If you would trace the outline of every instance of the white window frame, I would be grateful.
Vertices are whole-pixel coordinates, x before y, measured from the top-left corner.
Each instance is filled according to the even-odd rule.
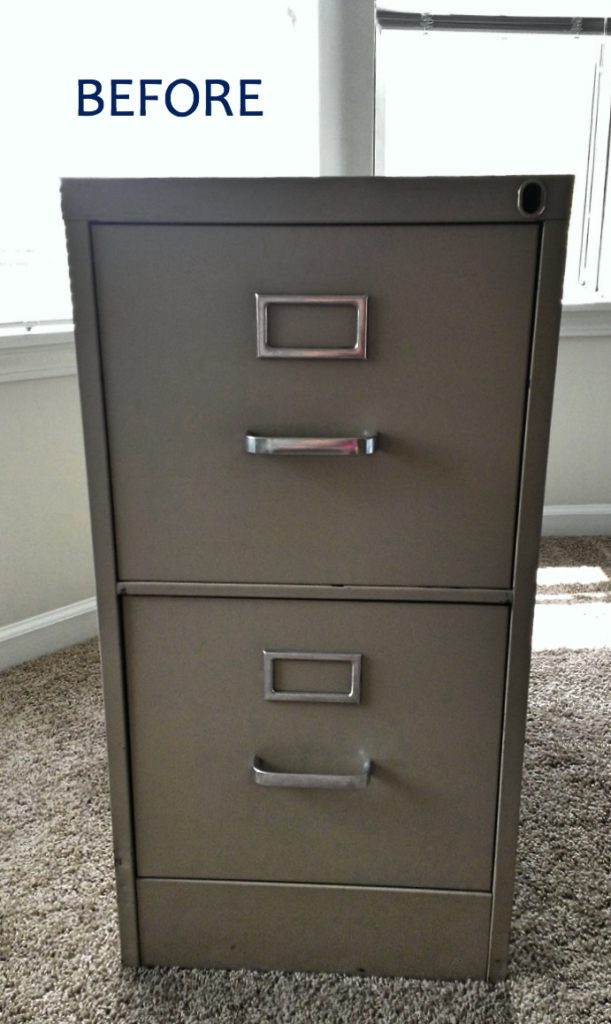
[[[320,174],[325,175],[370,175],[376,173],[376,140],[380,141],[383,125],[376,123],[376,111],[383,84],[376,75],[376,46],[383,27],[409,28],[424,31],[483,27],[497,21],[504,31],[520,28],[531,31],[611,34],[611,18],[502,18],[417,15],[386,11],[382,0],[319,0],[320,64]],[[611,302],[603,302],[598,291],[600,270],[603,259],[611,267],[611,59],[607,56],[607,67],[603,63],[603,44],[594,76],[591,114],[592,124],[590,152],[586,155],[586,197],[584,205],[582,231],[584,242],[580,252],[579,283],[584,285],[584,302],[563,304],[563,334],[574,336],[599,336],[601,332],[611,335]]]

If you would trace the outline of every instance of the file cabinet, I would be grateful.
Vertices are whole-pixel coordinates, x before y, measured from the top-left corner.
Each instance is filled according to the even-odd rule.
[[[535,179],[66,180],[63,185],[95,550],[122,949],[125,963],[345,971],[439,977],[501,977],[505,971],[511,906],[534,589],[571,178]]]

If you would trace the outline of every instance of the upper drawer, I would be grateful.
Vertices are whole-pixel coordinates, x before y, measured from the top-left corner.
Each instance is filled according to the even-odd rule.
[[[311,226],[95,225],[92,230],[119,574],[120,579],[510,587],[539,228],[536,224],[487,225]],[[364,295],[368,297],[367,359],[257,358],[256,293],[279,295]],[[335,331],[348,344],[350,311],[307,306],[274,309],[269,336],[275,346],[333,342]],[[356,437],[377,432],[380,447],[373,455],[342,457],[245,454],[244,439],[247,432],[267,436]]]

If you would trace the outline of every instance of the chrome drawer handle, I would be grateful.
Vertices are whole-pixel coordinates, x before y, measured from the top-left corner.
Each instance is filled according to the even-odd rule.
[[[293,359],[352,359],[365,360],[367,340],[367,295],[328,295],[262,294],[256,293],[257,358]],[[281,305],[352,306],[356,312],[356,334],[354,344],[348,347],[283,347],[270,345],[268,338],[268,306]]]
[[[244,449],[247,453],[257,455],[274,455],[278,454],[293,455],[371,455],[376,451],[378,444],[378,434],[366,434],[354,437],[280,437],[262,436],[246,433],[244,440]]]
[[[365,761],[360,772],[353,775],[301,773],[275,771],[265,767],[261,758],[254,756],[252,770],[255,783],[259,785],[271,787],[290,788],[337,789],[343,790],[364,789],[369,783],[373,766],[370,760]]]

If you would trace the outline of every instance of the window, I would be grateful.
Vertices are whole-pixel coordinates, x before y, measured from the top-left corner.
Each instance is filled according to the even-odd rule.
[[[21,0],[8,6],[2,16],[3,51],[0,66],[0,103],[2,130],[0,210],[0,325],[70,320],[72,315],[59,194],[60,176],[227,176],[316,174],[318,166],[317,135],[317,6],[310,0],[232,0],[173,0],[172,5],[156,5],[144,0],[108,0],[101,8],[70,0],[55,4],[42,0]],[[207,78],[228,80],[233,88],[240,78],[260,80],[264,117],[195,116],[183,118],[167,115],[160,103],[149,105],[146,117],[77,117],[78,78],[96,78],[108,85],[110,79],[161,79],[167,83],[182,77],[201,82]]]
[[[442,19],[460,4],[425,0],[431,15],[410,14],[410,0],[321,0],[249,0],[235,0],[229,7],[218,0],[175,0],[170,13],[143,0],[106,2],[103,18],[77,0],[54,5],[42,0],[19,0],[4,17],[0,89],[3,141],[0,201],[0,324],[70,320],[71,308],[58,189],[60,175],[267,175],[331,173],[458,174],[567,172],[575,174],[576,185],[564,297],[566,303],[611,303],[611,183],[609,179],[609,132],[611,109],[611,52],[601,0],[593,0],[586,19],[569,16],[584,0],[498,0],[505,15],[524,21],[519,32],[496,22],[472,32]],[[265,116],[248,125],[227,117],[204,124],[197,118],[163,120],[153,107],[146,118],[119,118],[113,123],[75,117],[77,78],[186,76],[247,76],[264,79]],[[320,35],[321,164],[317,144],[317,31]],[[464,0],[468,14],[483,18],[491,10],[488,0]],[[562,18],[561,31],[543,31],[545,18]],[[350,149],[343,144],[351,131],[358,143]]]
[[[471,1],[462,16],[446,14],[458,5],[433,4],[433,15],[411,14],[405,3],[387,0],[376,7],[375,173],[391,175],[574,174],[575,186],[563,300],[569,304],[611,300],[611,189],[608,185],[611,97],[611,50],[605,36],[605,18],[565,17],[561,3],[552,4],[553,15],[534,16],[534,6],[505,2],[503,10],[509,17],[489,17],[490,5]]]

